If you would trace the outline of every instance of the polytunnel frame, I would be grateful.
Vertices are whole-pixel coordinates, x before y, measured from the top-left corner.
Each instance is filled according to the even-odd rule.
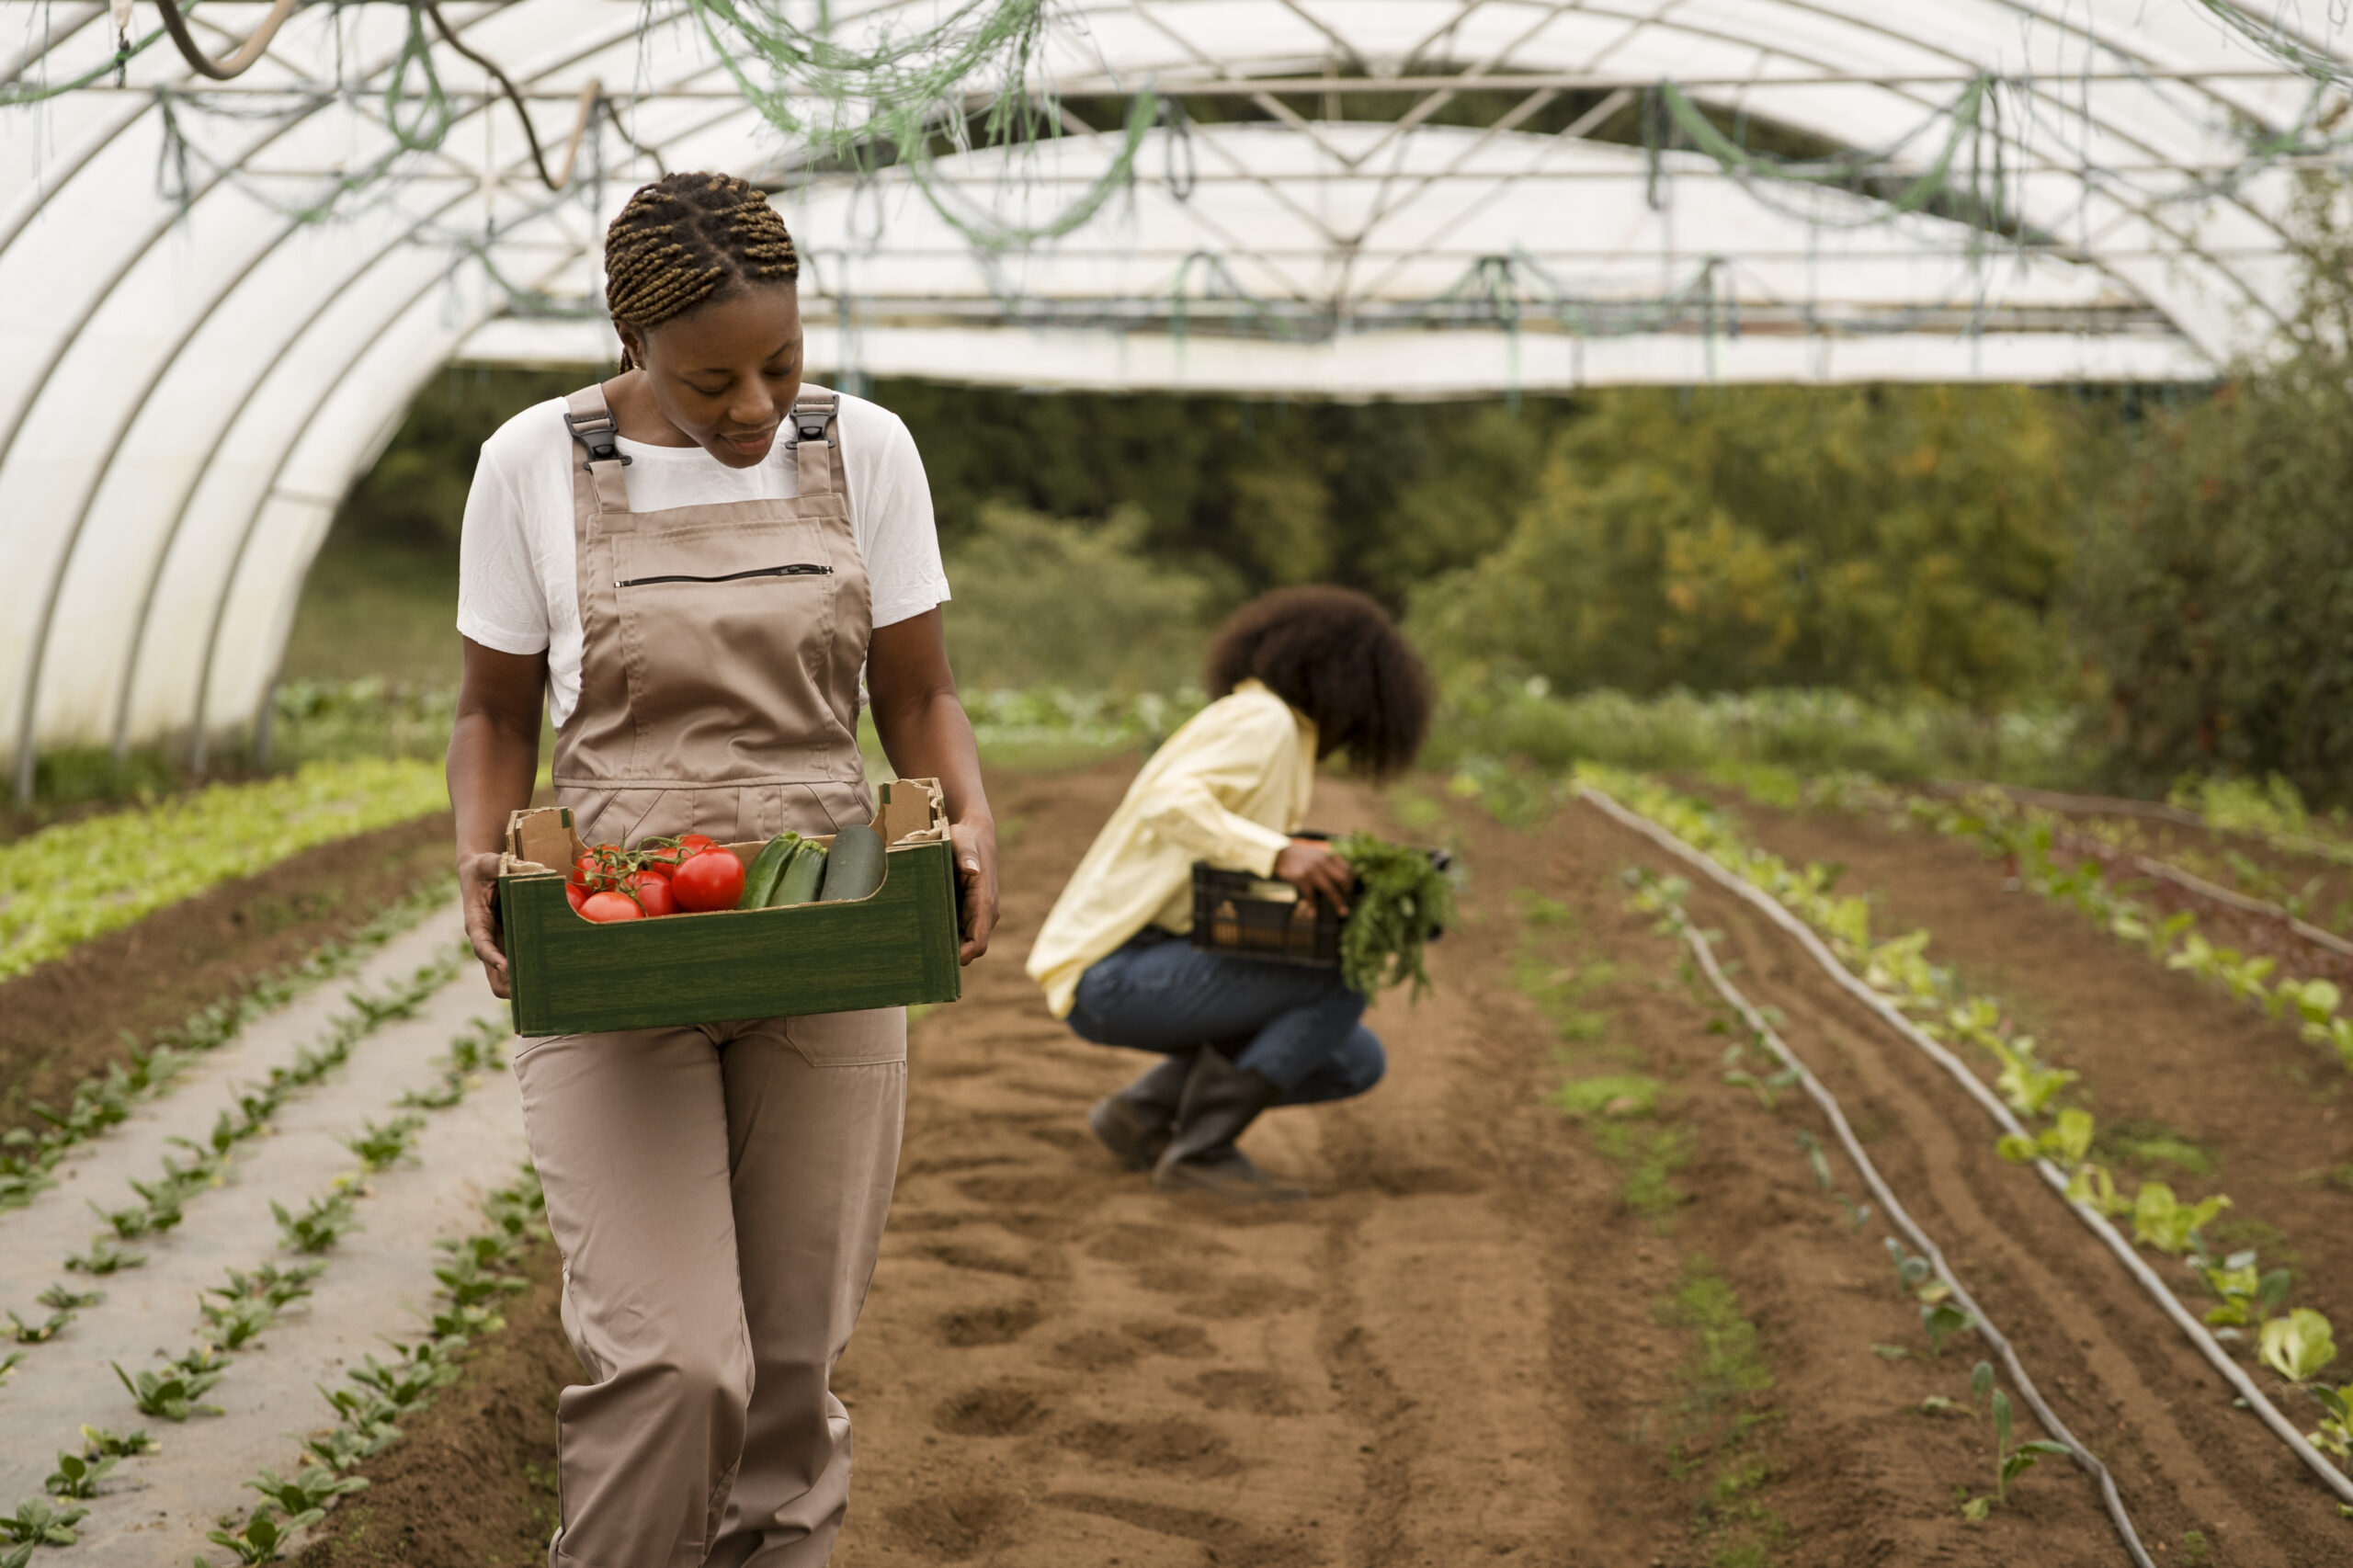
[[[212,290],[204,307],[186,318],[170,346],[157,356],[141,394],[122,404],[118,424],[93,469],[43,594],[21,687],[14,783],[19,801],[32,798],[38,767],[39,695],[60,602],[85,530],[128,439],[155,392],[216,312],[304,225],[300,216],[287,216],[276,239],[257,248]],[[289,434],[220,581],[194,687],[188,763],[200,771],[208,756],[207,719],[222,629],[269,498],[321,409],[316,404]],[[172,521],[159,537],[129,641],[113,717],[112,750],[119,759],[128,754],[131,700],[157,593],[181,528],[221,447],[217,442],[185,484]],[[224,165],[209,173],[201,188],[188,192],[178,212],[163,214],[134,246],[122,252],[108,281],[91,295],[74,325],[59,336],[34,383],[44,383],[126,278],[208,196],[230,181],[238,169]],[[224,439],[278,369],[339,300],[339,290],[327,292],[256,372],[220,426]],[[145,119],[153,102],[134,100],[132,111],[85,140],[60,183],[69,181]],[[413,221],[387,250],[355,266],[340,286],[347,289],[449,211],[478,195],[462,185],[437,209]],[[344,363],[357,365],[417,301],[448,280],[434,276],[355,346]],[[533,83],[613,46],[637,29],[633,23],[570,52],[524,78]],[[241,154],[248,159],[305,126],[325,105],[289,115]],[[5,465],[26,425],[37,392],[0,438],[0,467]],[[28,207],[0,238],[0,251],[13,242],[39,213],[38,204]],[[471,115],[492,113],[497,97],[485,92],[476,108],[452,117],[451,134]],[[466,19],[459,32],[504,9],[494,6]],[[400,389],[392,416],[415,395],[413,384]],[[519,176],[525,160],[517,157],[500,177]],[[73,31],[107,14],[100,4]],[[558,261],[558,267],[576,258],[576,251]]]
[[[1159,85],[1165,97],[1245,95],[1260,102],[1277,121],[1331,156],[1335,153],[1311,122],[1281,103],[1276,93],[1350,95],[1368,92],[1427,94],[1399,119],[1389,123],[1383,141],[1353,161],[1365,165],[1389,142],[1404,139],[1461,91],[1521,90],[1528,95],[1495,123],[1483,127],[1474,147],[1513,129],[1564,90],[1597,90],[1622,103],[1622,94],[1654,85],[1658,78],[1641,73],[1614,76],[1600,71],[1507,73],[1497,70],[1565,13],[1581,12],[1623,27],[1603,53],[1637,54],[1658,38],[1699,39],[1756,53],[1756,73],[1745,78],[1694,75],[1687,85],[1698,90],[1722,86],[1743,100],[1751,89],[1778,94],[1782,101],[1765,111],[1777,119],[1828,134],[1827,114],[1812,126],[1790,111],[1786,100],[1810,87],[1874,87],[1933,121],[1948,107],[1932,99],[1932,89],[1961,85],[1983,74],[1983,64],[1965,52],[1965,34],[1990,35],[1983,16],[2015,17],[2051,29],[2081,49],[2084,70],[2004,78],[2007,91],[2020,95],[2033,115],[2080,122],[2085,144],[2105,138],[2135,151],[2154,169],[2203,167],[2168,160],[2143,131],[2155,109],[2119,110],[2089,90],[2094,81],[2178,84],[2211,108],[2265,125],[2279,123],[2269,108],[2251,100],[2254,94],[2223,91],[2222,82],[2302,80],[2293,72],[2224,66],[2205,70],[2166,63],[2164,49],[2127,24],[2101,32],[2096,5],[2079,20],[2071,6],[2053,17],[2028,0],[1972,0],[1967,9],[1977,14],[1948,33],[1904,36],[1864,9],[1845,9],[1807,0],[1779,0],[1736,12],[1688,14],[1696,8],[1643,11],[1605,3],[1514,6],[1531,17],[1531,23],[1462,74],[1347,77],[1247,76],[1244,71],[1298,62],[1300,54],[1262,49],[1254,59],[1224,58],[1198,47],[1161,16],[1182,8],[1151,0],[1131,0],[1125,7],[1100,7],[1085,13],[1082,21],[1111,8],[1130,11],[1213,77],[1170,80]],[[51,656],[60,605],[90,523],[147,404],[218,310],[237,297],[240,286],[292,235],[290,224],[213,291],[203,312],[179,324],[176,335],[145,378],[145,393],[123,412],[103,454],[89,465],[74,517],[52,559],[20,692],[16,756],[19,788],[28,788],[38,761],[36,743],[41,723],[40,691]],[[284,338],[251,380],[221,426],[221,437],[179,488],[172,521],[157,539],[114,695],[110,741],[117,753],[126,752],[133,741],[134,699],[162,584],[182,529],[203,492],[214,460],[286,358],[303,347],[313,327],[333,306],[333,292],[324,295],[304,324]],[[2166,196],[2129,181],[2090,180],[2088,162],[2077,185],[2052,204],[2088,224],[2097,210],[2100,234],[2137,225],[2151,238],[2168,242],[2165,259],[2190,261],[2277,325],[2282,319],[2279,306],[2230,254],[2209,254],[2188,224],[2173,221]],[[203,756],[224,618],[245,579],[245,559],[288,465],[295,460],[321,411],[315,404],[278,448],[271,477],[256,498],[256,512],[240,528],[229,568],[217,578],[194,698],[190,742],[194,756]],[[679,74],[642,93],[608,95],[641,107],[667,98],[726,97],[731,105],[714,115],[652,135],[613,124],[636,153],[659,157],[665,149],[720,132],[733,123],[758,124],[758,113],[729,93],[712,93],[707,86],[725,65],[708,59],[689,62]],[[628,20],[516,74],[529,85],[520,96],[536,101],[579,97],[575,88],[546,86],[549,80],[655,26],[692,15],[689,0],[655,17],[651,5]],[[453,145],[460,130],[495,111],[497,93],[486,83],[481,93],[448,93],[453,112],[450,134],[433,155],[430,177],[450,179],[477,175],[492,187],[519,177],[523,159],[509,157],[497,171],[472,169]],[[2131,298],[2143,299],[2194,342],[2200,336],[2177,311],[2151,295],[2147,269],[2118,265],[2112,258],[2123,251],[2094,242],[2078,245],[2054,244],[2048,252],[2089,267]],[[1886,59],[1893,51],[1931,56],[1953,66],[1951,75],[1900,70],[1839,72],[1830,54],[1839,34],[1871,39]],[[68,166],[45,170],[44,180],[61,187],[142,120],[153,99],[140,98],[131,112],[85,138]],[[1285,12],[1302,19],[1339,51],[1339,59],[1369,73],[1372,68],[1343,25],[1327,24],[1297,0],[1274,0]],[[2286,239],[2280,223],[2243,185],[2209,192],[2211,201],[2231,208],[2276,239]],[[1074,79],[1060,84],[1063,97],[1132,97],[1138,88],[1113,74],[1108,79]],[[1466,0],[1443,24],[1421,37],[1402,58],[1409,62],[1420,58],[1483,6],[1484,0]],[[1437,175],[1383,176],[1383,188],[1402,178],[1412,187],[1390,210],[1401,209],[1461,168],[1461,161]],[[324,104],[290,115],[286,124],[245,148],[236,160],[236,167],[312,119]],[[441,215],[462,204],[470,192],[460,188],[433,212],[410,223],[386,252],[412,243]],[[98,25],[107,6],[94,3],[47,41],[52,49]],[[509,0],[475,9],[459,27],[464,32],[535,0]],[[36,389],[0,444],[0,463],[4,463],[39,402]],[[1809,36],[1783,39],[1772,26],[1795,15],[1822,24]],[[117,258],[112,280],[119,284],[158,241],[152,231],[133,256]],[[581,257],[582,247],[574,244],[543,267],[541,278],[551,279]],[[2071,172],[2049,161],[2018,171],[2022,196],[2029,179]],[[339,285],[347,289],[372,273],[380,256],[349,268]],[[190,195],[189,209],[219,188],[230,172],[220,168],[208,176],[202,192]],[[84,325],[104,309],[113,289],[100,290],[80,314]],[[861,12],[863,17],[900,14],[913,6],[892,0]],[[49,361],[53,368],[70,352],[74,334],[53,344]],[[346,369],[366,355],[372,338],[345,353]],[[1,251],[24,230],[30,210],[0,240]],[[387,66],[378,64],[355,78],[364,85],[379,79]],[[18,57],[13,74],[20,74],[39,57],[29,50]],[[1811,72],[1811,75],[1769,75],[1768,70],[1794,65]],[[1512,182],[1495,179],[1490,200],[1507,198]],[[1731,25],[1761,12],[1773,13],[1746,29]],[[376,437],[380,443],[398,418],[393,406]],[[1580,126],[1544,136],[1573,142]],[[395,311],[379,329],[378,337],[405,313]],[[1273,181],[1258,181],[1293,210]],[[211,18],[193,10],[190,17],[213,31]],[[2070,101],[2069,90],[2081,85],[2082,102]],[[2147,259],[2162,254],[2154,248],[2132,253]],[[544,239],[527,238],[533,248],[547,248]],[[364,106],[346,98],[346,106],[364,114]],[[2116,70],[2108,61],[2121,62],[2129,69]]]

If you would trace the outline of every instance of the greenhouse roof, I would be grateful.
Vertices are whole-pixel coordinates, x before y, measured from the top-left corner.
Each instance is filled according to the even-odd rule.
[[[31,587],[34,610],[0,632],[0,742],[27,778],[34,747],[126,744],[248,727],[263,709],[307,564],[345,488],[381,448],[424,377],[449,361],[610,362],[595,263],[604,222],[659,169],[724,167],[767,185],[801,243],[812,363],[842,379],[896,374],[1044,387],[1187,388],[1265,395],[1414,398],[1697,381],[2200,379],[2269,342],[2295,312],[2294,210],[2302,171],[2340,165],[2343,46],[2318,6],[2176,0],[977,0],[961,5],[799,0],[207,1],[186,8],[188,49],[244,68],[200,76],[166,35],[155,0],[0,0],[0,275],[9,299],[0,420],[0,568]],[[989,107],[1011,104],[1017,137],[990,136]]]

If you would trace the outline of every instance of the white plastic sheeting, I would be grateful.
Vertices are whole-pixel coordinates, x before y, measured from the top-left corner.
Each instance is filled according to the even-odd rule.
[[[0,111],[0,574],[19,585],[20,613],[0,627],[0,748],[27,778],[34,751],[245,730],[266,699],[302,577],[336,502],[430,371],[453,358],[581,363],[608,357],[593,262],[604,221],[657,167],[725,167],[771,183],[807,257],[803,303],[820,368],[1028,384],[1413,398],[1637,381],[2199,377],[2265,341],[2292,307],[2296,275],[2283,233],[2299,166],[2334,161],[2323,126],[2343,99],[2186,0],[1075,0],[1051,12],[1038,76],[1074,104],[1125,101],[1145,86],[1196,108],[1147,133],[1129,181],[1093,220],[1055,242],[985,246],[971,232],[1046,220],[1112,166],[1119,137],[1071,131],[1019,153],[977,151],[931,164],[928,197],[903,167],[855,177],[817,174],[745,102],[683,0],[527,0],[444,6],[452,26],[520,85],[543,142],[562,147],[590,81],[606,97],[563,194],[540,186],[506,102],[486,97],[484,73],[435,40],[451,123],[429,150],[402,153],[386,120],[413,128],[426,107],[385,92],[416,16],[398,0],[304,7],[237,81],[200,83],[165,44],[137,52],[114,85],[114,28],[104,3],[0,0],[0,79],[79,87]],[[1920,211],[1728,167],[1703,153],[1587,141],[1608,111],[1643,102],[1662,128],[1666,81],[1701,103],[1853,148],[1884,150],[1893,188],[1944,162],[1948,201]],[[945,6],[836,0],[832,24],[847,37],[928,25]],[[219,53],[260,20],[263,4],[206,0],[188,13],[199,40]],[[2339,53],[2321,6],[2242,6],[2307,50]],[[1959,222],[1951,192],[1997,191],[2002,224]],[[1473,126],[1440,122],[1463,90],[1512,106]],[[1526,130],[1565,93],[1594,106],[1558,134]],[[1984,110],[1958,138],[1950,116],[1976,92]],[[1350,119],[1376,86],[1387,108]]]

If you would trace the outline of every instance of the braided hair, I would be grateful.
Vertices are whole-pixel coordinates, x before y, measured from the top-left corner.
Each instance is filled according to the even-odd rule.
[[[796,281],[800,266],[793,242],[782,221],[760,191],[743,179],[718,173],[674,172],[637,190],[607,232],[605,256],[608,304],[612,317],[642,332],[687,312],[747,281]],[[631,369],[633,359],[624,347],[621,369]]]

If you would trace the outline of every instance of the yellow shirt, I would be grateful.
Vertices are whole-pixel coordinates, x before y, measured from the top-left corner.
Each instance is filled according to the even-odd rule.
[[[1083,972],[1152,923],[1179,935],[1190,931],[1190,868],[1197,859],[1265,877],[1305,818],[1312,794],[1317,747],[1315,725],[1261,683],[1248,678],[1185,724],[1150,757],[1051,909],[1028,959],[1027,972],[1043,986],[1054,1017],[1068,1017]]]

